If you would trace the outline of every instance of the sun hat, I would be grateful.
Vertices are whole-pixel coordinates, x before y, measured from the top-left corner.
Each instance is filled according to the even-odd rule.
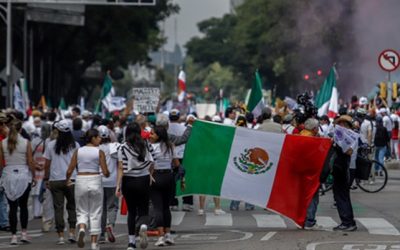
[[[340,117],[335,120],[335,124],[339,124],[340,122],[344,122],[349,123],[347,124],[351,127],[353,126],[352,122],[353,120],[351,116],[347,115],[341,115]]]

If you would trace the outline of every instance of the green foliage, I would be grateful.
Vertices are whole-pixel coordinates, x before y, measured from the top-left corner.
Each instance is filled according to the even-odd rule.
[[[350,47],[352,34],[350,28],[346,23],[351,16],[353,1],[340,0],[334,1],[310,0],[248,0],[238,7],[235,14],[228,14],[221,18],[214,18],[203,21],[198,24],[199,30],[205,35],[201,38],[194,38],[186,44],[188,55],[192,57],[194,62],[203,67],[208,67],[218,61],[221,66],[230,68],[233,73],[232,89],[250,88],[253,74],[257,68],[265,81],[263,88],[268,89],[275,88],[280,95],[295,95],[297,90],[302,92],[310,83],[304,83],[301,76],[305,73],[312,72],[319,68],[325,69],[326,73],[335,61],[340,59],[341,52]],[[206,77],[197,79],[200,83],[205,81]]]

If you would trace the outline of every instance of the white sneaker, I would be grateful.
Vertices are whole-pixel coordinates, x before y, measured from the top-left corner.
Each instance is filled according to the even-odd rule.
[[[204,215],[204,209],[199,209],[198,212],[199,217],[200,216]]]
[[[182,209],[182,211],[190,212],[194,209],[193,208],[191,205],[187,204],[183,204]]]
[[[77,244],[79,248],[83,248],[85,245],[85,240],[84,242],[85,234],[85,229],[80,229],[78,233],[78,239]]]
[[[221,209],[215,209],[214,214],[217,215],[222,215],[227,213]]]
[[[69,235],[68,240],[72,245],[72,243],[76,243],[76,238],[74,233],[70,232]]]
[[[174,245],[175,243],[173,238],[172,238],[170,233],[166,233],[164,237],[164,242],[168,245]]]
[[[147,248],[148,244],[147,230],[147,226],[144,224],[143,223],[140,227],[139,234],[140,239],[139,240],[139,246],[143,249]]]
[[[170,207],[171,211],[179,211],[179,207],[177,206],[172,206]]]
[[[164,237],[162,236],[160,237],[159,237],[155,244],[155,246],[166,246],[166,244],[164,240]]]
[[[304,229],[307,230],[323,230],[323,227],[322,226],[317,224],[316,222],[313,226],[305,226]]]
[[[91,243],[91,250],[100,250],[100,248],[98,244],[96,243]]]
[[[21,242],[26,243],[30,243],[31,241],[30,237],[27,235],[27,232],[22,232],[21,235]]]
[[[65,243],[64,237],[59,237],[59,238],[56,244],[59,245],[64,245]]]
[[[10,243],[10,245],[17,245],[18,244],[18,240],[17,235],[12,235]]]

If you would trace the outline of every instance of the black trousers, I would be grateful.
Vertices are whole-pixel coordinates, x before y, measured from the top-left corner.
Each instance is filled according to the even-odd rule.
[[[154,174],[155,183],[153,183],[150,189],[150,195],[153,206],[156,226],[158,227],[171,228],[171,212],[169,207],[170,205],[173,190],[175,186],[172,172],[170,171],[161,172],[156,170]]]
[[[10,208],[9,213],[9,220],[11,231],[12,234],[16,234],[17,230],[17,218],[18,206],[20,209],[20,217],[21,229],[27,229],[28,221],[28,200],[31,188],[31,184],[29,184],[22,196],[17,199],[14,201],[12,201],[7,198],[9,205]]]
[[[348,226],[355,225],[353,210],[350,197],[349,172],[349,164],[343,165],[334,165],[333,170],[333,180],[334,178],[333,187],[334,199],[336,203],[337,208],[342,224]]]
[[[135,235],[138,231],[135,224],[139,225],[143,223],[147,224],[148,218],[149,209],[150,179],[150,175],[138,177],[134,177],[124,176],[122,179],[122,193],[126,201],[127,206],[128,210],[128,227],[129,235]],[[138,217],[136,222],[136,216]]]

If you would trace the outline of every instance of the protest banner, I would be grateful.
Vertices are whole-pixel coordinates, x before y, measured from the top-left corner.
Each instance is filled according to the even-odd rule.
[[[142,113],[155,112],[159,103],[160,93],[160,89],[158,88],[133,88],[130,93],[130,95],[133,99],[134,105],[134,110]]]

